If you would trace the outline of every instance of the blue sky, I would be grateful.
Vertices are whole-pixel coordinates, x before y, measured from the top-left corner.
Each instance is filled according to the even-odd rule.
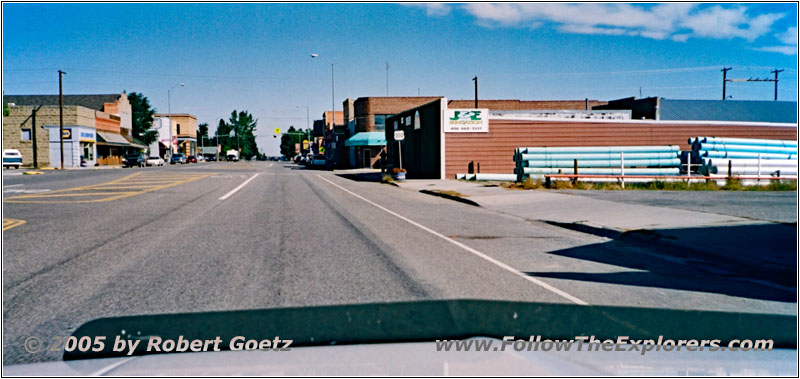
[[[347,97],[386,96],[386,61],[389,65],[389,96],[433,95],[466,100],[473,97],[472,77],[478,75],[481,99],[613,99],[641,95],[685,99],[718,99],[721,95],[721,66],[732,66],[731,78],[767,77],[771,68],[781,68],[779,99],[797,101],[797,8],[795,4],[551,4],[302,4],[3,4],[3,9],[3,91],[7,94],[57,94],[57,69],[65,69],[64,90],[66,94],[142,92],[159,112],[167,112],[167,89],[182,81],[186,86],[172,90],[172,112],[189,112],[213,127],[233,110],[247,109],[259,119],[258,144],[268,154],[277,153],[278,140],[270,134],[275,127],[306,126],[306,105],[313,121],[331,106],[331,61],[335,66],[336,109]],[[739,100],[772,100],[773,83],[729,83],[728,94]]]

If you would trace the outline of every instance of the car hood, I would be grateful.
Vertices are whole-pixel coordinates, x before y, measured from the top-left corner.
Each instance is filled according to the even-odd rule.
[[[449,373],[506,375],[535,374],[583,375],[604,373],[627,375],[676,375],[680,373],[747,373],[746,368],[764,368],[757,374],[796,375],[796,315],[782,315],[521,302],[476,300],[435,300],[427,301],[266,309],[113,317],[94,320],[79,327],[73,334],[76,338],[105,336],[113,342],[114,336],[143,341],[131,354],[113,351],[111,341],[100,351],[64,353],[64,361],[5,367],[15,373],[52,370],[63,372],[127,374],[155,373],[178,374],[218,373],[228,375],[246,372],[264,374],[293,373],[313,375],[365,374],[438,375],[444,370],[461,369],[465,371],[443,371]],[[719,339],[723,345],[733,339],[770,339],[774,341],[774,351],[722,352],[655,351],[642,356],[634,352],[546,352],[526,351],[440,352],[435,349],[435,340],[481,338],[500,340],[507,336],[524,339],[532,336],[554,339],[572,339],[578,336],[593,336],[602,340],[628,336],[632,339]],[[257,341],[279,337],[292,340],[292,351],[232,351],[156,354],[145,351],[146,340],[154,336],[164,339],[222,339],[222,349],[237,335]],[[355,364],[356,371],[347,369],[347,364]]]

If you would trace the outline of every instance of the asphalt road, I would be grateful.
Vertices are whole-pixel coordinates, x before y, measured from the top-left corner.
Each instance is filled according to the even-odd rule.
[[[796,293],[790,289],[730,276],[635,245],[515,217],[384,184],[349,180],[332,172],[307,170],[284,162],[238,162],[156,168],[51,172],[37,176],[3,175],[3,220],[22,220],[3,231],[3,364],[60,359],[59,352],[27,353],[23,342],[33,335],[48,344],[57,336],[67,337],[82,323],[101,317],[125,315],[454,298],[471,298],[788,314],[796,314]]]
[[[566,190],[557,192],[625,203],[650,205],[721,214],[752,219],[784,223],[797,223],[797,193],[793,191],[761,191],[757,192],[741,191],[625,191],[603,190],[582,191],[574,190]]]

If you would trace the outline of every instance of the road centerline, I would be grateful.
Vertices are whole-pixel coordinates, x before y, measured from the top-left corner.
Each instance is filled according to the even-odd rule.
[[[581,305],[589,305],[588,303],[566,292],[538,279],[532,277],[512,267],[477,250],[433,230],[408,218],[388,209],[345,188],[329,180],[316,173],[317,177],[342,190],[353,196],[362,200],[402,220],[461,248],[501,268],[528,281],[576,304]]]
[[[245,186],[256,177],[260,174],[258,172],[251,177],[232,190],[227,193],[218,199],[219,200],[225,200],[237,192]]]

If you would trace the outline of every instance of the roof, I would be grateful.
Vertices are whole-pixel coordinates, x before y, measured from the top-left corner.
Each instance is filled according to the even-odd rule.
[[[196,116],[186,113],[156,113],[152,116],[155,117],[188,117],[196,119]]]
[[[698,120],[721,121],[740,121],[786,123],[797,123],[797,103],[786,101],[757,101],[721,100],[674,100],[662,98],[659,103],[659,120]]]
[[[386,146],[385,132],[360,132],[351,137],[345,141],[345,146]]]
[[[63,101],[64,105],[71,106],[77,105],[96,110],[103,110],[105,103],[114,103],[122,94],[88,94],[86,95],[63,95]],[[3,103],[12,103],[21,106],[54,105],[59,105],[59,95],[3,95]]]

